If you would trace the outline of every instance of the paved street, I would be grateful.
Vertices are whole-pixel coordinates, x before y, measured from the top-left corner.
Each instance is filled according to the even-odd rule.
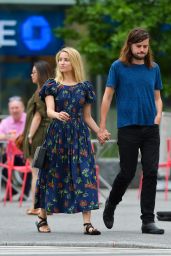
[[[104,205],[104,199],[101,195],[100,200],[101,204],[99,210],[92,212],[92,221],[93,225],[101,230],[102,234],[99,236],[88,236],[83,234],[82,218],[81,214],[68,215],[64,214],[53,215],[48,217],[48,221],[53,233],[45,234],[38,233],[35,224],[37,217],[35,216],[29,216],[25,214],[26,210],[30,205],[30,201],[24,202],[22,207],[18,207],[18,200],[11,203],[8,202],[4,207],[2,202],[0,205],[0,245],[26,246],[47,246],[80,247],[113,248],[111,247],[120,248],[152,248],[156,249],[158,248],[163,249],[167,248],[171,249],[171,222],[160,222],[156,221],[157,225],[165,229],[165,235],[149,235],[141,233],[141,226],[139,201],[137,198],[137,190],[129,189],[125,195],[123,200],[118,207],[115,214],[115,223],[113,229],[109,230],[105,227],[102,220],[102,216]],[[156,211],[160,210],[164,210],[168,211],[171,210],[171,205],[170,203],[171,197],[170,193],[168,202],[164,200],[164,192],[157,192]],[[103,190],[104,194],[109,192]]]

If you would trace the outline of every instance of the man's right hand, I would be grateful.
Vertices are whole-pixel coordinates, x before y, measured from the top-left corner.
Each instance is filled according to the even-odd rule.
[[[101,145],[102,143],[102,145],[107,141],[105,140],[109,140],[111,136],[111,135],[108,131],[107,129],[101,129],[101,127],[97,133],[97,137]]]

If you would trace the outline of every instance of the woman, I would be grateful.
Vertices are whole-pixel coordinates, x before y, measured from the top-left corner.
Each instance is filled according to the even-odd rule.
[[[51,68],[49,64],[45,61],[39,61],[34,64],[32,71],[31,78],[32,78],[32,82],[37,85],[36,91],[34,93],[28,102],[26,111],[27,115],[24,133],[24,137],[23,150],[25,158],[31,159],[30,160],[31,164],[33,159],[33,158],[36,147],[42,145],[44,141],[45,135],[50,122],[50,120],[47,116],[46,107],[45,103],[42,102],[39,97],[39,93],[42,87],[42,86],[49,77],[51,77]],[[34,209],[35,188],[36,184],[37,176],[37,170],[36,168],[32,168],[32,182],[31,186],[32,196],[32,206],[31,208],[27,210],[27,214],[32,215],[36,215],[39,213],[39,209]]]
[[[81,57],[77,50],[67,47],[61,50],[56,56],[57,67],[55,79],[49,79],[43,87],[40,93],[41,98],[46,102],[48,116],[53,119],[46,136],[44,145],[47,149],[46,163],[43,169],[39,171],[39,176],[37,182],[36,191],[35,208],[41,208],[39,219],[36,223],[39,232],[47,233],[51,231],[47,222],[47,213],[73,213],[82,212],[84,225],[84,233],[90,235],[101,235],[100,231],[94,228],[91,223],[91,210],[99,209],[98,202],[97,188],[94,157],[92,153],[91,146],[90,136],[88,127],[96,133],[99,131],[99,128],[91,116],[91,104],[95,99],[95,95],[92,86],[89,82],[84,82],[84,72]]]

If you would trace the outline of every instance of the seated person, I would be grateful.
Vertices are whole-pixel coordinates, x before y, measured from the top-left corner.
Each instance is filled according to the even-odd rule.
[[[24,104],[20,96],[16,96],[9,98],[8,106],[9,114],[10,115],[0,121],[0,140],[3,141],[11,140],[15,140],[18,135],[22,134],[22,133],[24,129],[26,118],[26,114],[24,111]],[[27,198],[29,195],[29,193],[31,185],[31,173],[28,173],[25,190],[24,194]],[[24,165],[25,161],[21,156],[17,156],[16,155],[14,164],[20,166]],[[7,176],[7,170],[5,169],[3,170],[3,174],[6,178]],[[14,187],[12,191],[13,195],[18,193],[17,192]],[[6,155],[3,155],[3,162],[7,161],[6,160]]]

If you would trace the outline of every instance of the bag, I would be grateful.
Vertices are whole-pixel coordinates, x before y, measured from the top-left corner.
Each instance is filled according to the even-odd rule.
[[[34,157],[32,163],[32,167],[40,169],[42,169],[44,166],[46,155],[46,148],[42,146],[38,146],[36,149],[35,154],[34,152]]]
[[[169,211],[160,211],[158,212],[157,213],[157,219],[160,221],[171,221],[171,212]]]
[[[24,135],[25,134],[20,134],[15,140],[15,144],[18,149],[22,150],[23,149]]]

